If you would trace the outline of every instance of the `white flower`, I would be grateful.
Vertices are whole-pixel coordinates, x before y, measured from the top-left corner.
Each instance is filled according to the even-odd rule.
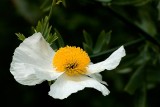
[[[66,98],[73,93],[75,93],[80,90],[84,89],[86,87],[94,88],[98,90],[99,91],[101,91],[104,96],[109,94],[109,90],[107,89],[105,85],[107,85],[106,82],[102,81],[102,76],[98,73],[105,70],[111,70],[115,68],[119,65],[121,58],[125,56],[125,51],[123,46],[122,46],[117,50],[113,53],[105,60],[101,62],[95,64],[91,64],[87,53],[78,47],[74,47],[68,46],[61,48],[56,52],[51,48],[49,44],[45,41],[41,33],[36,33],[31,36],[27,38],[21,43],[19,47],[16,48],[13,57],[13,61],[11,62],[11,66],[10,71],[13,75],[16,81],[24,85],[34,85],[39,84],[44,81],[46,80],[48,81],[55,80],[55,81],[50,87],[49,95],[53,97],[53,98],[62,99]]]

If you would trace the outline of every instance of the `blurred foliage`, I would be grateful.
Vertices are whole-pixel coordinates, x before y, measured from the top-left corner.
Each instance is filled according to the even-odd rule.
[[[33,28],[35,31],[36,32],[41,32],[41,33],[44,37],[46,40],[50,45],[54,43],[53,42],[59,37],[57,37],[55,32],[52,36],[52,33],[50,33],[52,28],[52,26],[49,26],[48,19],[49,21],[49,17],[46,16],[45,18],[38,22],[38,24],[35,29]]]
[[[3,102],[7,106],[22,106],[31,107],[44,105],[49,107],[54,105],[73,107],[77,106],[102,107],[159,107],[160,83],[160,72],[159,68],[160,64],[160,0],[56,0],[54,5],[52,4],[52,0],[14,0],[8,1],[2,0],[0,3],[1,7],[0,28],[1,37],[0,42],[2,51],[1,56],[6,56],[7,59],[3,60],[1,65],[5,65],[2,67],[1,76],[2,92],[4,92],[2,95],[4,102],[2,99],[2,106]],[[125,46],[127,56],[125,56],[119,66],[114,71],[105,71],[101,73],[103,76],[103,80],[107,82],[109,86],[108,87],[111,92],[108,96],[105,97],[93,89],[86,89],[70,96],[70,97],[62,101],[53,99],[47,95],[48,91],[48,85],[45,81],[43,84],[32,87],[24,86],[16,83],[14,79],[9,72],[9,66],[14,49],[18,46],[19,42],[14,34],[17,32],[22,32],[16,34],[21,41],[33,33],[30,26],[34,26],[34,31],[41,32],[44,34],[45,38],[51,45],[55,49],[67,45],[72,45],[79,46],[86,50],[90,56],[93,63],[101,61],[105,59],[115,50],[121,45]]]
[[[107,50],[107,47],[110,41],[111,33],[111,31],[106,33],[104,30],[102,30],[98,37],[94,47],[93,46],[93,42],[91,36],[85,31],[83,31],[84,39],[85,39],[85,43],[83,43],[83,47],[86,52],[90,55],[94,55],[104,51]]]

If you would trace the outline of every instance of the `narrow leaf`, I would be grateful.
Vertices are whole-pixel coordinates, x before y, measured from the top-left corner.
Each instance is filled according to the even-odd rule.
[[[53,45],[51,44],[59,38],[54,34],[55,35],[49,35],[47,39],[47,42],[51,45]]]
[[[107,50],[108,46],[110,42],[111,36],[111,32],[113,31],[110,31],[105,34],[106,39],[105,39],[101,49],[101,51],[103,51]]]
[[[62,4],[66,7],[66,1],[64,0],[62,0]]]
[[[92,50],[90,46],[89,46],[85,43],[83,43],[83,48],[90,56],[92,54]]]
[[[158,20],[160,20],[160,1],[157,6],[158,14]]]
[[[94,52],[93,50],[94,54],[97,53],[101,52],[102,51],[107,48],[107,46],[110,40],[110,37],[109,37],[111,33],[111,32],[106,33],[104,30],[102,30],[98,37],[96,44],[94,48]]]
[[[94,53],[99,53],[101,50],[103,43],[104,45],[104,41],[105,37],[104,39],[105,35],[105,31],[104,30],[102,31],[101,32],[98,37],[96,44],[94,48]]]
[[[134,93],[138,87],[142,85],[143,77],[143,73],[144,69],[143,69],[145,66],[145,64],[144,64],[141,66],[134,72],[129,81],[125,87],[124,90],[130,94],[134,94]]]
[[[58,31],[57,29],[53,29],[55,30],[55,35],[59,38],[57,39],[58,41],[59,49],[60,47],[64,47],[64,45],[65,45],[62,37]]]
[[[147,98],[146,91],[146,84],[144,80],[142,84],[142,85],[138,91],[135,96],[136,96],[135,99],[135,103],[134,104],[135,106],[133,107],[146,107],[146,96]]]
[[[23,34],[19,33],[15,33],[17,36],[19,40],[23,41],[25,38],[25,36]]]
[[[44,0],[41,6],[40,5],[40,9],[44,9],[44,8],[48,7],[48,5],[52,2],[49,0]]]
[[[85,41],[85,42],[91,49],[93,46],[93,42],[91,36],[84,30],[83,29],[83,34]]]

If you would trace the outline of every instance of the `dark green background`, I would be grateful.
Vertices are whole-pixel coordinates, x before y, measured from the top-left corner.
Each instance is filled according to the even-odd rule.
[[[48,11],[44,12],[39,8],[43,4],[43,0],[1,0],[0,3],[0,58],[1,56],[0,65],[0,102],[0,106],[11,107],[9,106],[26,107],[36,107],[40,106],[51,107],[58,106],[73,107],[77,106],[90,107],[159,107],[160,85],[160,72],[159,68],[160,62],[160,58],[159,51],[160,47],[159,42],[160,37],[159,34],[160,29],[158,17],[160,12],[157,8],[159,0],[150,0],[149,2],[145,2],[145,0],[113,0],[108,4],[107,0],[103,3],[92,0],[66,0],[66,8],[61,4],[53,9],[53,15],[50,20],[50,24],[59,31],[63,38],[66,45],[73,45],[83,47],[82,43],[84,42],[83,31],[87,31],[91,36],[95,44],[99,34],[103,29],[107,32],[111,30],[112,34],[110,42],[108,46],[108,50],[121,45],[130,43],[140,38],[144,39],[139,42],[125,47],[127,55],[115,70],[102,72],[103,78],[108,84],[108,88],[111,92],[109,95],[104,97],[101,93],[93,89],[86,89],[70,96],[67,99],[61,100],[54,99],[48,95],[49,87],[47,82],[34,86],[25,86],[20,84],[15,81],[9,70],[15,48],[21,43],[15,34],[19,32],[24,34],[27,37],[33,34],[31,27],[35,27],[38,21],[46,15],[48,15]],[[92,62],[97,62],[107,58],[111,52],[91,58]],[[125,73],[121,71],[127,70],[129,71]],[[128,89],[124,89],[128,86]]]

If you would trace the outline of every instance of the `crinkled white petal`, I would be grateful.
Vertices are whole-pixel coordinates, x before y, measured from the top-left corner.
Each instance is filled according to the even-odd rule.
[[[17,82],[18,82],[25,85],[33,85],[38,84],[45,80],[52,80],[57,78],[57,77],[61,74],[59,73],[54,72],[54,68],[52,66],[52,60],[54,53],[54,52],[47,42],[44,39],[41,34],[42,33],[36,33],[31,36],[27,38],[21,43],[19,47],[16,48],[14,53],[12,62],[11,63],[10,71],[13,75]]]
[[[109,94],[109,90],[102,84],[96,80],[92,78],[88,77],[84,75],[74,76],[68,76],[65,74],[62,75],[56,80],[54,84],[52,84],[50,88],[49,95],[53,97],[53,98],[62,99],[66,98],[73,93],[75,93],[79,91],[79,90],[83,90],[86,87],[88,87],[96,89],[99,91],[101,91],[104,96]]]
[[[87,75],[90,76],[90,77],[95,79],[99,82],[106,85],[108,84],[104,81],[102,81],[102,75],[99,73],[93,73],[95,74],[91,74]]]
[[[111,70],[117,67],[119,64],[123,56],[124,57],[126,55],[125,50],[123,46],[122,46],[114,52],[105,60],[101,62],[94,64],[89,65],[87,68],[87,74],[91,74],[100,72],[106,70],[104,69],[108,70]]]

